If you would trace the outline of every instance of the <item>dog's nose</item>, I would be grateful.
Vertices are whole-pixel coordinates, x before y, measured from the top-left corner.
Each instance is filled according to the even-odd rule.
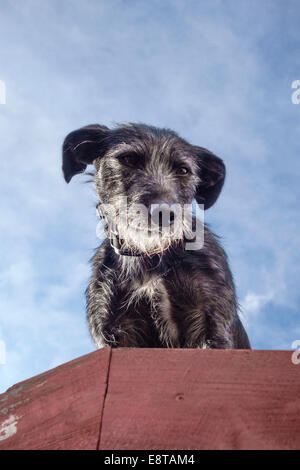
[[[167,203],[164,201],[157,201],[151,204],[148,210],[151,221],[153,223],[161,228],[170,226],[170,225],[174,224],[175,214],[174,208],[173,208],[172,204]]]

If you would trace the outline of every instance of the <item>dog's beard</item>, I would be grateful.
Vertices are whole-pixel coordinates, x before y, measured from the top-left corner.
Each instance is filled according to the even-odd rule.
[[[173,245],[179,243],[183,238],[183,231],[174,231],[173,228],[165,227],[161,229],[157,228],[147,229],[148,228],[142,229],[135,226],[137,225],[129,223],[126,225],[119,225],[117,230],[119,238],[124,248],[133,252],[141,252],[149,256],[153,254],[160,253],[168,249]]]
[[[115,202],[114,204],[101,204],[101,208],[100,212],[106,219],[108,230],[108,237],[113,238],[118,237],[123,250],[130,251],[133,255],[136,253],[142,253],[149,256],[161,253],[167,250],[172,246],[181,244],[185,238],[189,239],[193,238],[193,226],[192,206],[176,204],[163,209],[158,205],[151,205],[151,215],[146,207],[135,202],[129,205],[126,198]],[[170,224],[171,214],[173,220]],[[154,206],[154,214],[152,211]]]
[[[172,246],[178,245],[184,240],[185,236],[191,237],[192,231],[192,227],[190,222],[191,218],[191,213],[190,216],[180,217],[181,216],[175,217],[174,223],[161,226],[153,222],[148,216],[131,217],[119,215],[117,222],[112,229],[117,234],[123,249],[130,251],[133,253],[142,253],[149,256],[161,253],[167,250]]]

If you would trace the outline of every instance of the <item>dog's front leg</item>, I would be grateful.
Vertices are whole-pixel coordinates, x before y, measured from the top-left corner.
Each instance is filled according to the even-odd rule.
[[[159,346],[159,342],[153,332],[153,323],[148,313],[149,307],[142,302],[131,304],[129,301],[131,292],[131,288],[129,284],[120,286],[116,278],[105,275],[101,281],[92,279],[86,293],[87,297],[87,314],[90,332],[95,343],[100,347],[106,346],[117,347],[144,347]]]
[[[192,310],[186,315],[182,327],[181,343],[182,347],[187,348],[218,349],[230,349],[234,348],[233,337],[230,326],[232,322],[224,317],[224,314],[212,309],[205,310]]]

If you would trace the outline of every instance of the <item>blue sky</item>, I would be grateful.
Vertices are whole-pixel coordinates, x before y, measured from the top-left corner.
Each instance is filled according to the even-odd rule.
[[[300,78],[300,58],[299,1],[288,1],[149,0],[145,1],[99,0],[7,0],[0,5],[0,79],[6,83],[6,104],[0,104],[1,200],[0,237],[0,339],[6,344],[6,364],[0,366],[0,392],[15,383],[95,349],[89,336],[85,316],[84,291],[90,276],[89,258],[99,243],[96,234],[95,198],[92,185],[82,183],[88,178],[78,175],[66,186],[61,173],[61,144],[66,134],[80,126],[96,122],[107,125],[124,121],[138,121],[172,128],[192,143],[206,147],[224,159],[229,175],[218,203],[206,213],[206,220],[214,231],[221,236],[230,261],[242,310],[242,316],[254,349],[290,349],[293,341],[300,338],[299,250],[300,106],[292,103],[292,82]]]

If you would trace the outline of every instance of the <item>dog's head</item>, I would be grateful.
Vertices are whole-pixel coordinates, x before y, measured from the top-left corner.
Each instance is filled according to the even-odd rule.
[[[63,174],[68,184],[74,175],[84,172],[88,164],[95,164],[95,181],[97,194],[101,203],[112,206],[120,214],[123,210],[122,205],[125,199],[128,208],[134,204],[146,208],[142,216],[144,222],[153,216],[153,205],[164,205],[160,207],[184,206],[191,203],[194,199],[206,209],[210,208],[216,201],[221,191],[225,176],[225,167],[222,160],[204,148],[191,145],[172,131],[167,129],[160,129],[142,124],[125,124],[113,129],[98,125],[87,126],[70,133],[66,138],[63,145]],[[145,246],[145,230],[149,235],[149,227],[140,223],[138,229],[135,222],[129,220],[129,232],[122,223],[117,227],[118,232],[129,246],[148,251],[161,251],[165,246],[170,245],[173,234],[168,241],[162,242],[157,232],[151,243]],[[172,209],[169,216],[172,224]],[[152,236],[155,231],[152,226]]]

